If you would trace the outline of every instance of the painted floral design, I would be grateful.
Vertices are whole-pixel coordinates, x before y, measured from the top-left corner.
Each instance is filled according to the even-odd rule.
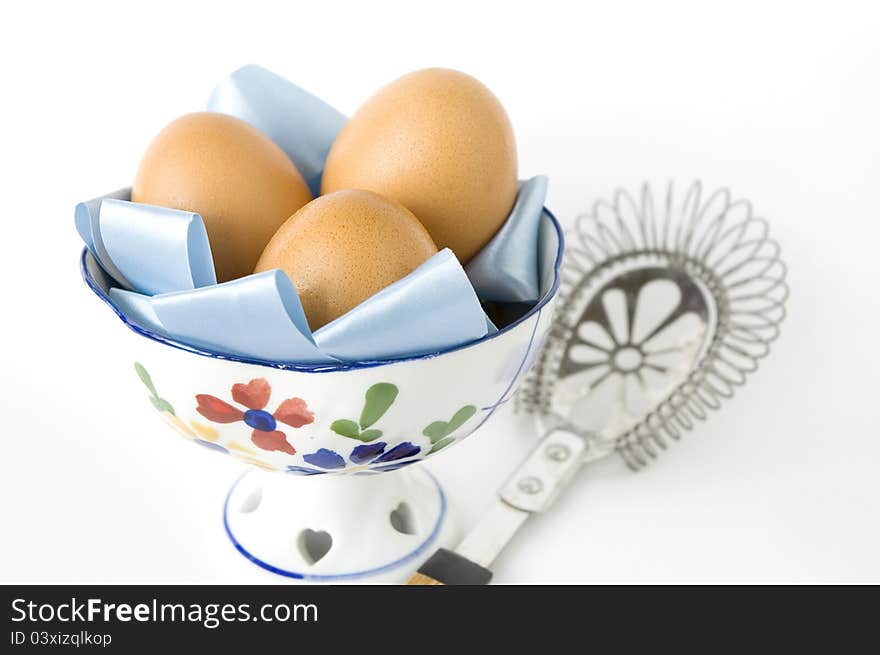
[[[364,392],[364,402],[358,419],[337,419],[328,426],[333,433],[359,443],[350,448],[333,449],[322,447],[302,456],[302,464],[287,465],[262,459],[259,451],[237,441],[208,423],[181,418],[168,400],[160,396],[149,373],[140,363],[135,363],[135,372],[149,392],[151,404],[174,431],[208,449],[235,456],[245,462],[269,470],[285,470],[292,473],[311,475],[333,472],[370,474],[395,470],[417,462],[454,442],[456,432],[477,413],[476,405],[463,405],[448,418],[430,422],[420,433],[428,439],[420,444],[418,438],[402,441],[381,439],[387,430],[381,427],[381,422],[398,398],[399,390],[396,385],[385,382],[373,384]],[[271,414],[266,408],[270,404],[272,388],[265,378],[255,378],[246,383],[233,384],[230,393],[233,404],[209,394],[196,394],[196,411],[211,423],[222,424],[243,423],[251,428],[250,437],[252,444],[263,451],[276,451],[292,456],[298,454],[279,424],[297,428],[314,423],[315,417],[303,399],[294,397],[283,400]]]
[[[288,472],[312,475],[335,471],[358,472],[368,469],[372,471],[385,471],[396,470],[420,460],[412,459],[421,452],[421,447],[407,441],[388,449],[388,444],[384,442],[375,442],[363,444],[354,447],[348,456],[348,460],[354,466],[348,466],[344,457],[335,451],[325,448],[321,448],[314,452],[303,456],[303,460],[314,468],[299,466],[287,466]]]
[[[373,427],[385,414],[397,399],[398,387],[389,383],[379,383],[370,387],[365,394],[365,401],[359,420],[339,419],[331,423],[331,429],[341,436],[363,442],[352,449],[346,458],[334,450],[322,448],[303,456],[303,461],[310,466],[289,465],[287,472],[309,475],[321,474],[329,472],[363,473],[395,470],[419,461],[416,457],[423,452],[423,447],[409,441],[405,441],[389,448],[389,443],[376,440],[383,435],[383,430]],[[475,415],[477,410],[475,405],[462,406],[449,420],[437,420],[430,423],[421,433],[431,441],[425,456],[432,454],[454,442],[453,434]]]
[[[152,405],[162,416],[166,423],[182,435],[200,445],[210,449],[228,454],[229,450],[216,443],[220,435],[214,428],[192,420],[189,425],[177,415],[172,405],[165,399],[159,396],[151,377],[145,367],[138,362],[134,362],[135,371],[141,381],[150,393],[150,400]]]
[[[229,450],[217,442],[219,438],[219,433],[213,427],[194,421],[186,422],[179,417],[166,412],[163,416],[169,425],[183,436],[208,449],[227,454],[229,454]]]
[[[252,429],[251,440],[258,448],[269,451],[279,451],[291,455],[295,454],[296,450],[289,442],[285,433],[277,429],[279,421],[295,429],[314,422],[314,414],[310,411],[302,398],[294,397],[282,401],[272,413],[265,410],[270,400],[271,390],[269,382],[264,378],[256,378],[247,383],[235,383],[231,389],[232,400],[246,408],[242,410],[214,396],[206,394],[196,394],[197,407],[196,411],[212,422],[223,424],[242,422]]]

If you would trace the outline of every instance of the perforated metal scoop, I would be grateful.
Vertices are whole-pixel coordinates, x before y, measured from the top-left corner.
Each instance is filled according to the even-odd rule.
[[[498,500],[454,552],[440,550],[422,566],[412,582],[423,584],[471,584],[488,582],[492,574],[487,568],[530,514],[545,510],[582,464],[618,452],[633,471],[643,467],[732,394],[757,367],[778,334],[788,290],[778,244],[770,238],[767,222],[754,216],[749,201],[733,199],[726,188],[704,195],[698,181],[678,196],[670,184],[663,198],[655,198],[646,184],[637,197],[619,190],[611,202],[598,201],[591,211],[578,217],[575,229],[568,235],[560,299],[549,338],[517,397],[518,408],[535,414],[544,438],[499,492]]]

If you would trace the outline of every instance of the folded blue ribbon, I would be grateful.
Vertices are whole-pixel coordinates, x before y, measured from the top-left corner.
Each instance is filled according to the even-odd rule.
[[[124,189],[103,197],[79,204],[75,211],[75,220],[78,231],[89,249],[102,266],[123,288],[151,295],[196,288],[216,284],[215,272],[207,233],[202,219],[198,214],[167,208],[128,202],[129,190]]]
[[[294,286],[283,272],[275,269],[213,286],[152,296],[119,289],[110,289],[110,298],[128,318],[158,334],[208,350],[277,362],[326,363],[389,358],[437,351],[479,339],[495,329],[488,320],[458,260],[450,250],[445,248],[404,278],[384,289],[315,333],[313,339]]]
[[[204,288],[154,296],[152,300],[153,309],[165,330],[181,341],[220,352],[272,361],[322,363],[336,361],[319,351],[312,337],[296,291],[289,278],[281,270],[272,270]]]
[[[328,104],[274,73],[256,65],[247,65],[231,74],[217,85],[208,101],[208,110],[231,115],[246,121],[263,132],[282,148],[303,176],[314,197],[320,195],[321,176],[328,153],[338,133],[346,121],[346,117]]]
[[[125,188],[97,198],[78,204],[75,209],[75,224],[78,232],[88,248],[101,265],[105,271],[123,287],[127,289],[133,288],[123,273],[116,267],[105,246],[102,238],[100,226],[100,209],[105,199],[128,199],[130,195],[130,188]]]
[[[110,297],[129,319],[160,334],[191,345],[216,352],[271,361],[313,363],[331,363],[337,361],[319,351],[312,337],[295,288],[287,276],[281,270],[272,270],[223,283],[191,290],[149,296],[116,289],[110,289]]]
[[[315,334],[316,343],[323,351],[340,359],[353,361],[420,354],[426,352],[425,345],[431,343],[431,350],[437,351],[481,338],[487,334],[491,325],[481,307],[480,303],[459,262],[450,249],[443,249],[407,276],[380,291],[347,313],[321,328]]]
[[[158,317],[153,307],[153,297],[118,288],[110,288],[108,292],[110,298],[117,309],[123,313],[127,319],[142,327],[162,336],[173,338],[164,327]]]
[[[97,219],[103,199],[113,199],[130,200],[130,188],[123,188],[111,193],[77,204],[75,210],[75,226],[81,238],[93,256],[98,257],[94,245],[94,239],[92,235],[92,226],[93,218]]]
[[[195,213],[107,198],[100,207],[100,231],[104,246],[114,264],[125,276],[131,287],[150,295],[203,287],[216,284],[216,277],[207,232],[201,217]]]
[[[538,248],[539,226],[547,190],[548,181],[546,176],[540,175],[521,183],[510,215],[492,239],[467,265],[467,273],[479,297],[484,300],[500,302],[536,302],[540,297],[538,261]]]
[[[547,212],[542,209],[542,217],[546,215],[547,221],[543,217],[540,222],[538,235],[537,250],[539,278],[539,297],[543,299],[550,291],[556,276],[555,271],[560,246],[559,239],[556,229]]]

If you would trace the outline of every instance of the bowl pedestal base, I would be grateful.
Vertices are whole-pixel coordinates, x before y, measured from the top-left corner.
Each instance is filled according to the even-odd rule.
[[[224,525],[228,536],[237,550],[256,565],[291,580],[310,583],[404,583],[438,547],[449,546],[455,542],[457,531],[449,518],[448,502],[440,483],[423,466],[412,466],[393,472],[374,474],[296,476],[254,470],[243,475],[229,491],[224,508]]]

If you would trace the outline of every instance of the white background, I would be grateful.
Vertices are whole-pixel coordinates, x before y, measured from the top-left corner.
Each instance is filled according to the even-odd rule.
[[[232,5],[183,3],[27,3],[27,9],[0,8],[0,185],[3,205],[2,316],[0,339],[0,582],[276,582],[235,554],[221,533],[220,502],[241,466],[175,439],[117,379],[129,362],[119,350],[124,329],[80,282],[73,204],[130,183],[141,152],[155,133],[174,116],[201,108],[215,81],[245,63],[259,63],[291,79],[350,114],[378,87],[405,72],[433,64],[463,69],[486,82],[506,105],[518,135],[522,177],[545,172],[552,180],[548,205],[566,222],[617,187],[701,178],[707,187],[727,185],[769,219],[790,269],[790,312],[773,353],[736,397],[645,472],[631,474],[615,459],[587,469],[550,513],[531,522],[496,564],[497,582],[781,582],[880,581],[880,394],[877,283],[880,272],[880,20],[871,3],[692,3],[477,3],[288,2],[267,5],[251,0]],[[530,422],[507,409],[470,440],[432,461],[470,524],[535,438]]]

